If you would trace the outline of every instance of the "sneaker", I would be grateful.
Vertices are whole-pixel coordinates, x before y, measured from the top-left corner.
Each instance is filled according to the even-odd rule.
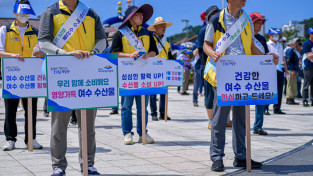
[[[8,140],[10,141],[6,141],[8,142],[4,145],[3,150],[4,151],[10,151],[14,149],[15,149],[15,141]]]
[[[262,129],[257,129],[259,130],[255,130],[254,129],[253,134],[265,135],[268,135],[268,133]]]
[[[151,144],[154,143],[154,139],[153,139],[148,135],[150,134],[146,134],[146,142],[147,144]],[[138,142],[138,143],[142,143],[142,138],[140,135]]]
[[[158,115],[152,115],[152,121],[158,121],[159,120],[157,116]]]
[[[41,149],[44,147],[36,141],[36,139],[33,139],[33,149]],[[26,146],[27,147],[28,147],[27,143]]]
[[[112,110],[112,112],[108,113],[111,115],[118,114],[118,110]]]
[[[286,114],[286,113],[280,110],[276,111],[274,109],[274,114]]]
[[[17,111],[23,111],[24,110],[23,106],[20,107],[19,105],[17,108]]]
[[[77,125],[77,121],[72,120],[72,117],[69,123],[69,126],[76,126]]]
[[[91,166],[88,166],[88,175],[100,175],[100,174],[95,167]],[[83,173],[83,170],[81,170],[81,173]]]
[[[194,107],[199,107],[198,103],[196,101],[194,104]]]
[[[224,169],[223,160],[217,160],[213,162],[212,165],[211,170],[216,172],[220,172],[224,171]]]
[[[186,92],[182,92],[181,95],[188,95],[190,94]]]
[[[127,133],[124,137],[124,144],[127,145],[132,145],[133,143],[133,135],[131,133]]]
[[[165,120],[164,115],[160,115],[159,119],[161,120]],[[168,115],[167,120],[171,120],[171,119]]]
[[[306,100],[303,101],[303,106],[305,107],[309,107],[308,101]]]
[[[233,166],[236,167],[241,167],[246,168],[246,160],[240,160],[236,158],[235,159],[233,163]],[[251,168],[254,169],[258,169],[262,167],[262,163],[254,161],[251,159]]]
[[[49,117],[49,112],[44,112],[43,116],[45,117]]]
[[[66,176],[66,175],[65,171],[60,168],[55,168],[52,175],[50,176]]]
[[[264,115],[270,115],[269,110],[266,110],[264,113]]]

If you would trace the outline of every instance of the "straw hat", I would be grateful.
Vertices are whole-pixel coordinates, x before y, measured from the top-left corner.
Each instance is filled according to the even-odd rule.
[[[165,22],[163,18],[164,17],[157,17],[154,22],[154,24],[148,27],[148,30],[151,31],[155,31],[155,25],[164,24],[166,24],[166,28],[167,28],[173,25],[173,23],[169,22]]]

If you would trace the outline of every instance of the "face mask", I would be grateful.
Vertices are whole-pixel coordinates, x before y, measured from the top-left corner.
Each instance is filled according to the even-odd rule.
[[[273,40],[278,41],[279,39],[279,35],[273,35]]]
[[[21,23],[26,23],[30,18],[30,14],[19,14],[18,13],[17,18]]]

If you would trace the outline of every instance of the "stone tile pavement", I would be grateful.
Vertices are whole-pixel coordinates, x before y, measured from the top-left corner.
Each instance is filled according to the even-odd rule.
[[[161,121],[151,121],[151,116],[149,116],[148,130],[150,135],[156,140],[155,144],[151,144],[143,145],[138,143],[128,146],[124,145],[122,136],[120,115],[109,115],[110,109],[99,109],[96,121],[96,129],[97,149],[95,166],[102,175],[168,175],[172,176],[181,175],[221,175],[238,170],[232,166],[234,155],[232,149],[231,137],[232,133],[231,128],[227,129],[226,134],[226,142],[224,164],[226,168],[225,172],[219,173],[215,173],[210,171],[211,162],[209,156],[210,132],[207,128],[208,123],[203,98],[201,96],[199,102],[200,107],[193,107],[192,99],[192,95],[184,96],[177,94],[176,88],[169,88],[169,115],[173,120],[167,122]],[[296,106],[286,105],[284,100],[282,108],[288,115],[274,115],[272,110],[270,116],[265,116],[264,125],[264,130],[268,131],[269,135],[265,136],[252,135],[252,159],[259,161],[264,161],[289,151],[313,139],[312,127],[313,121],[313,107],[305,108],[301,105]],[[23,112],[18,112],[17,120],[18,128],[18,140],[16,144],[17,149],[5,153],[2,148],[5,143],[5,137],[3,132],[4,120],[4,103],[2,99],[0,103],[0,175],[29,176],[33,175],[40,176],[47,176],[52,174],[51,160],[49,154],[50,132],[50,118],[44,117],[42,109],[44,99],[40,99],[38,105],[37,136],[37,140],[44,146],[43,150],[34,150],[34,152],[28,152],[23,143],[24,135],[24,119]],[[69,164],[66,171],[68,176],[72,176],[80,175],[80,170],[78,160],[78,142],[77,127],[70,127],[68,131],[68,144],[67,159]],[[254,106],[251,106],[251,124],[254,124]],[[135,111],[135,105],[133,111],[133,121],[136,122]],[[138,136],[135,132],[134,140],[138,141]]]

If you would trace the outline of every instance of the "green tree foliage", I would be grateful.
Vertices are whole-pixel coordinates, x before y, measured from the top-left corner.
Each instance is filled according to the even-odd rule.
[[[305,38],[309,39],[307,38],[309,38],[308,29],[311,27],[313,27],[313,18],[309,18],[311,19],[302,20],[304,21],[300,22],[300,24],[305,24]]]

